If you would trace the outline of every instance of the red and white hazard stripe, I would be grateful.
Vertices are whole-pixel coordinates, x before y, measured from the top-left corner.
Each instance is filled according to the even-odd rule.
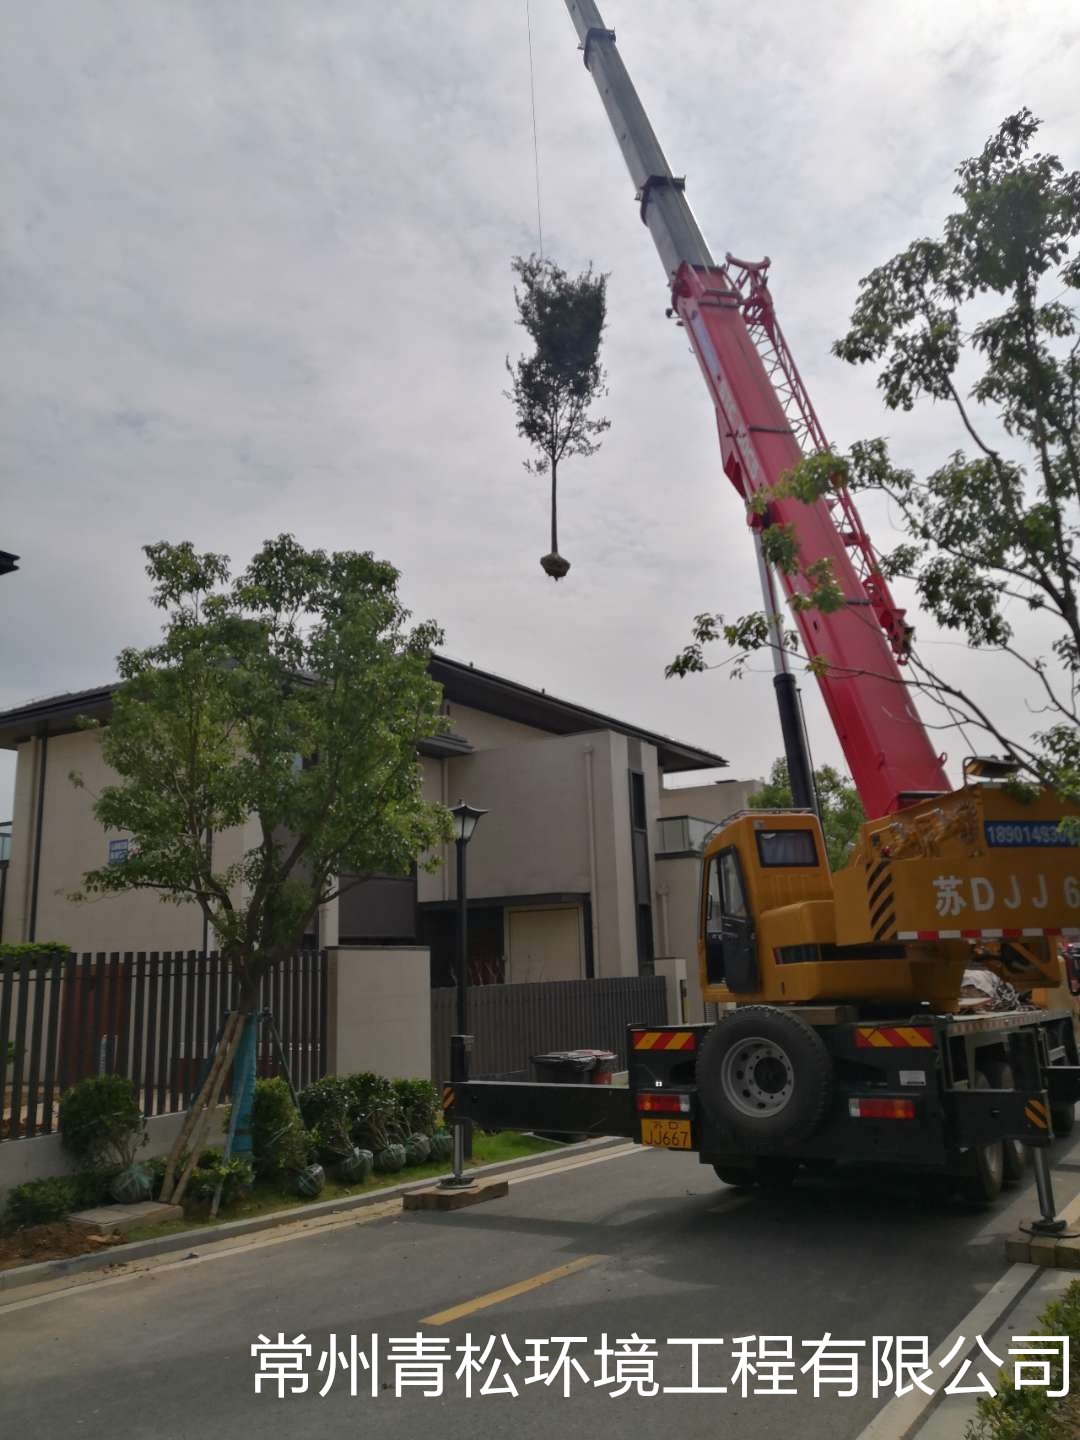
[[[954,929],[932,930],[898,931],[897,938],[902,941],[944,940],[951,939],[1009,939],[1030,938],[1046,936],[1060,936],[1071,937],[1080,936],[1080,928],[988,928],[986,929]]]

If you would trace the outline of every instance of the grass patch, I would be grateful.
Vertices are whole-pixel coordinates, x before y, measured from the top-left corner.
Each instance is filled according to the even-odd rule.
[[[371,1194],[397,1185],[438,1178],[449,1173],[451,1167],[445,1162],[436,1162],[404,1169],[394,1174],[375,1173],[363,1184],[349,1187],[328,1179],[321,1193],[310,1201],[286,1191],[271,1182],[261,1181],[246,1196],[211,1220],[203,1207],[194,1208],[182,1219],[155,1226],[134,1226],[124,1232],[128,1241],[159,1237],[194,1229],[213,1229],[222,1224],[302,1207],[307,1204],[346,1199],[361,1194]],[[495,1134],[477,1133],[474,1137],[472,1166],[483,1166],[564,1148],[559,1144],[509,1130]]]

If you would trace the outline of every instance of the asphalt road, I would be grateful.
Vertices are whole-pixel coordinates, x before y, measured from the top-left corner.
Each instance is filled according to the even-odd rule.
[[[1003,1237],[1035,1209],[1032,1191],[1010,1192],[994,1210],[976,1215],[913,1188],[833,1179],[770,1195],[729,1191],[691,1157],[637,1150],[554,1173],[527,1172],[515,1179],[508,1198],[451,1215],[399,1214],[178,1263],[139,1275],[21,1300],[15,1291],[0,1311],[0,1434],[32,1440],[86,1436],[111,1440],[201,1440],[225,1434],[256,1434],[263,1440],[354,1435],[413,1440],[427,1432],[443,1440],[512,1433],[519,1440],[604,1436],[627,1424],[641,1440],[677,1433],[746,1439],[853,1440],[885,1402],[871,1395],[869,1358],[862,1360],[858,1395],[843,1399],[829,1386],[815,1400],[811,1374],[796,1374],[797,1397],[747,1395],[731,1384],[733,1336],[791,1336],[801,1366],[810,1354],[799,1343],[825,1336],[868,1342],[876,1335],[929,1335],[931,1351],[1006,1272]],[[655,1342],[654,1378],[662,1386],[690,1385],[690,1348],[665,1343],[676,1338],[725,1338],[724,1347],[702,1347],[699,1385],[728,1384],[727,1394],[612,1395],[571,1371],[568,1399],[562,1381],[524,1383],[537,1369],[548,1374],[561,1346],[548,1343],[545,1363],[528,1341],[587,1337],[570,1348],[591,1380],[602,1374],[596,1348],[634,1334]],[[253,1342],[280,1334],[312,1344],[307,1392],[278,1398],[273,1383],[256,1395]],[[388,1342],[419,1333],[450,1353],[441,1397],[408,1387],[397,1398]],[[340,1351],[355,1334],[364,1350],[379,1336],[379,1394],[372,1399],[370,1375],[361,1369],[355,1399],[341,1369],[323,1398],[328,1372],[317,1367],[333,1332]],[[454,1379],[467,1333],[477,1345],[505,1335],[518,1366],[499,1339],[472,1389],[479,1390],[497,1356],[520,1394],[465,1396],[464,1379]],[[1061,1205],[1080,1191],[1080,1142],[1054,1158]],[[457,1319],[427,1318],[539,1276],[543,1281]]]

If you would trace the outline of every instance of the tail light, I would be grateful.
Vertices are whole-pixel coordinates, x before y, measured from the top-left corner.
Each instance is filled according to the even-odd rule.
[[[850,1098],[849,1103],[849,1114],[851,1118],[860,1119],[901,1120],[912,1120],[916,1118],[916,1102],[910,1099],[868,1098]]]
[[[664,1114],[688,1114],[691,1109],[691,1100],[689,1094],[667,1091],[647,1091],[636,1094],[636,1108],[639,1113]]]

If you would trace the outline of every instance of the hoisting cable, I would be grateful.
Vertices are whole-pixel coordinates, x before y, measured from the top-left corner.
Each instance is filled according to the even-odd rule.
[[[525,0],[525,5],[528,41],[530,92],[534,157],[538,242],[539,259],[544,260],[541,208],[541,195],[536,113],[533,53],[531,32],[530,1]]]

